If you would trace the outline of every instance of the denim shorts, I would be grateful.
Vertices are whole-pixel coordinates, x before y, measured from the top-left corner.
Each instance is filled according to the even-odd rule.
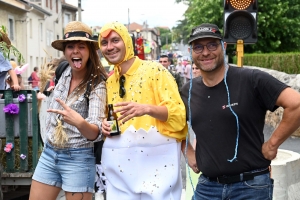
[[[227,184],[223,184],[213,181],[209,181],[204,175],[200,175],[192,200],[224,200],[228,199],[233,200],[249,199],[254,200],[272,200],[273,192],[273,179],[270,178],[270,174],[266,173],[261,175],[255,176],[253,180],[249,180],[235,183]],[[252,172],[259,171],[257,170],[253,170]]]
[[[94,192],[95,175],[96,171],[95,166],[95,159],[93,151],[93,148],[80,148],[58,149],[54,147],[47,142],[41,155],[33,176],[33,180],[49,185],[61,188],[67,192]]]

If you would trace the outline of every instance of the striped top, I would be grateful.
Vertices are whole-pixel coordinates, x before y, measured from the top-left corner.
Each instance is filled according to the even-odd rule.
[[[63,107],[54,99],[58,98],[65,102],[69,107],[81,115],[88,123],[97,125],[100,133],[101,129],[101,121],[105,118],[106,100],[106,87],[104,81],[97,85],[91,92],[89,98],[89,108],[87,105],[87,101],[83,93],[77,97],[76,88],[72,92],[68,97],[68,93],[72,76],[70,67],[68,67],[63,73],[52,95],[52,99],[49,107],[52,109],[56,109],[63,110]],[[75,126],[69,124],[62,121],[64,129],[68,136],[68,141],[63,148],[82,148],[93,147],[93,142],[99,141],[103,138],[101,133],[95,141],[91,141],[84,137]],[[53,138],[57,124],[57,117],[61,117],[58,114],[49,112],[47,117],[46,124],[47,140],[53,144]]]

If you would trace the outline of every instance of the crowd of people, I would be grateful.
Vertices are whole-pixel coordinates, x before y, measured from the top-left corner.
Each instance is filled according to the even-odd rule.
[[[120,199],[124,200],[143,199],[172,199],[177,200],[181,198],[182,184],[180,166],[180,157],[183,152],[191,169],[196,173],[201,173],[192,200],[213,199],[272,199],[273,191],[273,180],[270,174],[271,160],[275,158],[279,147],[300,125],[300,94],[268,74],[259,70],[234,67],[225,62],[225,57],[227,44],[223,41],[223,37],[217,25],[205,23],[193,28],[189,36],[190,54],[193,62],[178,59],[175,68],[171,67],[171,58],[167,55],[161,55],[158,62],[142,60],[135,56],[131,38],[126,27],[118,22],[107,23],[100,30],[98,41],[93,40],[91,29],[82,22],[75,21],[67,24],[63,39],[52,41],[52,47],[63,52],[68,66],[62,73],[51,95],[51,101],[48,111],[45,145],[32,179],[30,200],[40,199],[41,195],[47,199],[56,199],[60,190],[64,190],[67,199],[91,199],[95,188],[95,173],[105,179],[104,189],[108,200]],[[268,141],[264,141],[263,132],[266,111],[274,111],[279,107],[284,108],[283,118]],[[121,134],[117,136],[110,136],[111,127],[107,120],[107,104],[113,104]],[[12,67],[1,56],[1,78],[3,70],[10,73],[9,86],[15,90],[21,89],[21,85],[17,80],[17,76],[10,72]],[[113,72],[108,75],[101,63],[97,52],[98,48],[109,64],[114,66]],[[96,168],[96,158],[93,150],[95,144],[102,140],[100,168]],[[196,137],[194,148],[187,140],[188,126],[194,130]],[[32,89],[38,89],[38,68],[32,74]]]

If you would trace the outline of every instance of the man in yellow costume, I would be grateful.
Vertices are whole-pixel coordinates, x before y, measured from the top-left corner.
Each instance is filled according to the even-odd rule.
[[[184,104],[180,97],[176,83],[172,75],[163,66],[156,62],[140,60],[138,57],[134,56],[134,52],[131,38],[126,27],[117,21],[104,25],[100,31],[99,38],[99,45],[102,53],[109,63],[114,65],[114,72],[107,81],[107,92],[108,104],[113,104],[118,117],[121,135],[117,136],[110,136],[110,127],[105,120],[102,125],[102,132],[106,137],[103,147],[102,154],[102,163],[105,174],[107,178],[107,199],[110,200],[120,199],[125,200],[179,200],[181,196],[182,186],[180,167],[180,161],[181,141],[186,138],[187,128]]]

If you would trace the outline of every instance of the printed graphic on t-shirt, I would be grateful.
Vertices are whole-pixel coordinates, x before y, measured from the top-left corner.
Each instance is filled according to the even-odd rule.
[[[236,106],[239,104],[237,103],[234,103],[230,104],[231,107]],[[223,104],[222,109],[228,108],[230,106],[228,105],[224,105]]]

